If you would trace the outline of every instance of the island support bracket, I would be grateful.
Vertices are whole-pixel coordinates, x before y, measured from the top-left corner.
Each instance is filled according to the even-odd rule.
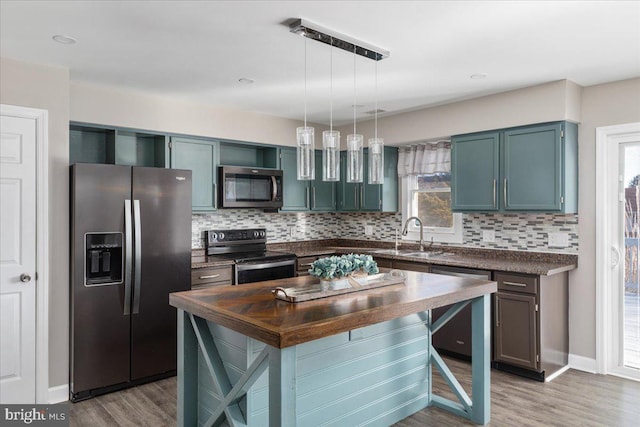
[[[430,314],[427,318],[430,357],[429,358],[428,376],[429,382],[429,399],[428,406],[432,405],[441,408],[470,420],[477,424],[486,425],[490,420],[490,304],[489,295],[485,295],[469,301],[465,301],[455,304],[435,322],[431,325]],[[431,343],[431,336],[467,305],[471,302],[472,312],[472,397],[471,399]],[[437,368],[445,381],[458,399],[459,403],[431,393],[432,366]]]

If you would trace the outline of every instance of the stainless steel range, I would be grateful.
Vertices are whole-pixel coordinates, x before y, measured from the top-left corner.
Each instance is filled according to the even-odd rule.
[[[266,228],[256,229],[216,230],[210,230],[205,232],[206,251],[209,259],[230,259],[234,261],[234,285],[267,280],[295,277],[296,273],[296,255],[289,253],[268,251],[266,247],[267,237]]]

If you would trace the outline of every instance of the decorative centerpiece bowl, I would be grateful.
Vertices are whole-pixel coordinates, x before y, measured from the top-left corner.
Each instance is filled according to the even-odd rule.
[[[321,258],[313,262],[309,271],[310,275],[319,278],[322,290],[333,290],[350,288],[349,277],[366,276],[370,274],[375,274],[379,272],[378,266],[371,255],[357,254],[348,254],[346,255]]]

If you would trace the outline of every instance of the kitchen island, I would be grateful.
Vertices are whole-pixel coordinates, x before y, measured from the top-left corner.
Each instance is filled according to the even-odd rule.
[[[309,276],[234,286],[223,286],[171,294],[170,303],[178,309],[178,426],[215,425],[225,417],[231,425],[309,426],[314,425],[390,425],[428,406],[443,408],[480,424],[488,424],[490,413],[490,294],[498,289],[495,282],[406,271],[406,283],[299,303],[290,303],[275,299],[270,290],[279,287],[307,286],[318,280]],[[472,306],[472,400],[467,394],[431,345],[431,335],[467,304]],[[454,402],[431,392],[431,375],[433,365],[440,371],[460,402]],[[451,304],[452,308],[436,322],[431,323],[430,309]]]

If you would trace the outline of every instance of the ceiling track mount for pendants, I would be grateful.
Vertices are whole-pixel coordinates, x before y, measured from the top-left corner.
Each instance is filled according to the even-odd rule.
[[[290,31],[306,37],[344,50],[367,58],[373,60],[378,61],[386,58],[390,55],[389,51],[383,49],[340,33],[326,28],[304,19],[295,19],[290,26]]]

